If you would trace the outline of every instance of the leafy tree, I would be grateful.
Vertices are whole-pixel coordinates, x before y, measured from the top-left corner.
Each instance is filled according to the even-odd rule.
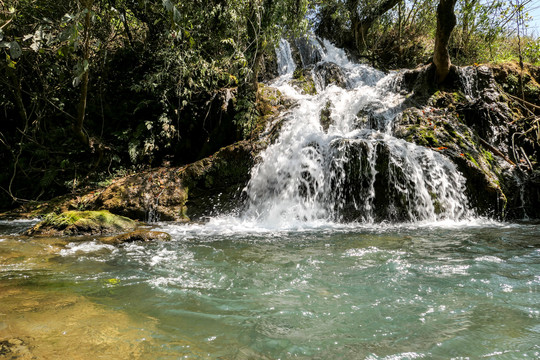
[[[356,47],[360,52],[365,46],[368,33],[374,22],[391,9],[401,2],[401,0],[383,0],[371,5],[373,6],[368,7],[364,5],[362,9],[360,9],[360,0],[347,0],[347,7],[350,13],[351,23],[351,28]]]
[[[176,165],[195,160],[246,135],[255,116],[256,84],[266,56],[273,53],[273,45],[282,35],[306,29],[307,0],[212,0],[208,1],[150,0],[80,0],[71,2],[47,0],[6,0],[0,3],[0,51],[5,60],[0,63],[0,103],[6,120],[0,129],[0,161],[6,165],[0,175],[1,203],[52,196],[78,187],[81,182],[95,181],[121,167],[158,165],[168,156]]]

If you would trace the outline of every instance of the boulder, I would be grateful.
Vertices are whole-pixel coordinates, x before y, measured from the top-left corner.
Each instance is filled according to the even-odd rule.
[[[292,79],[290,80],[290,84],[303,94],[309,95],[313,95],[317,94],[317,91],[312,72],[313,66],[304,68],[300,67],[294,71]]]
[[[314,69],[315,76],[316,76],[320,85],[324,88],[332,84],[342,88],[347,88],[347,81],[344,73],[341,67],[334,63],[330,62],[323,62],[316,65]]]
[[[106,210],[98,211],[68,211],[60,214],[52,213],[48,214],[43,220],[30,229],[26,231],[26,235],[32,236],[41,235],[45,236],[80,235],[103,235],[114,234],[133,230],[137,227],[137,222],[129,218],[112,214]]]
[[[307,67],[307,66],[317,64],[322,58],[323,54],[321,53],[322,45],[318,39],[314,37],[305,36],[294,39],[294,45],[292,48],[294,54],[298,50],[298,56],[301,60],[298,66]]]

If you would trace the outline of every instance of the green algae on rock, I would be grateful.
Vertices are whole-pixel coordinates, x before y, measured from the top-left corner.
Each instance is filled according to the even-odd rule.
[[[48,214],[42,221],[27,231],[25,235],[43,235],[47,236],[66,235],[105,235],[134,230],[138,224],[135,221],[126,217],[115,215],[106,210],[98,211],[67,211],[60,214],[52,213]]]

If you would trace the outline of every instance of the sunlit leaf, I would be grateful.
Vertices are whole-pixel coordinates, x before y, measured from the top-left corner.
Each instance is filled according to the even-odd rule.
[[[10,56],[8,55],[6,55],[6,61],[9,68],[15,69],[16,67],[16,62],[12,61]]]

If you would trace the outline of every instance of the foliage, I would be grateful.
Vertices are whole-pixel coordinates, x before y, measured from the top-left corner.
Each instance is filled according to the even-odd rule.
[[[373,24],[365,40],[365,49],[358,49],[351,38],[353,32],[351,19],[353,15],[349,4],[354,3],[360,19],[367,17],[372,8],[381,4],[383,0],[358,1],[352,0],[313,1],[311,15],[314,30],[321,36],[328,38],[339,46],[348,48],[359,57],[367,59],[378,67],[388,68],[412,67],[430,61],[433,51],[436,22],[435,15],[438,1],[418,0],[404,0],[379,17]],[[458,0],[456,5],[457,25],[452,34],[449,46],[453,62],[458,65],[467,65],[481,62],[514,60],[518,58],[518,23],[521,30],[521,50],[526,61],[536,62],[538,52],[536,46],[538,40],[526,36],[527,28],[531,18],[526,9],[534,4],[531,0],[509,1]]]
[[[256,81],[258,64],[281,35],[305,29],[306,0],[214,0],[206,1],[154,0],[80,0],[76,1],[30,0],[7,0],[0,3],[0,104],[5,120],[0,129],[0,160],[4,165],[0,175],[0,208],[29,199],[53,196],[101,180],[97,175],[129,167],[138,168],[166,163],[180,164],[195,160],[239,139],[249,133],[246,128],[257,114],[253,105],[256,97],[250,84]]]
[[[523,51],[525,61],[529,62],[533,64],[537,64],[540,65],[540,39],[537,39],[527,38],[525,44]]]

